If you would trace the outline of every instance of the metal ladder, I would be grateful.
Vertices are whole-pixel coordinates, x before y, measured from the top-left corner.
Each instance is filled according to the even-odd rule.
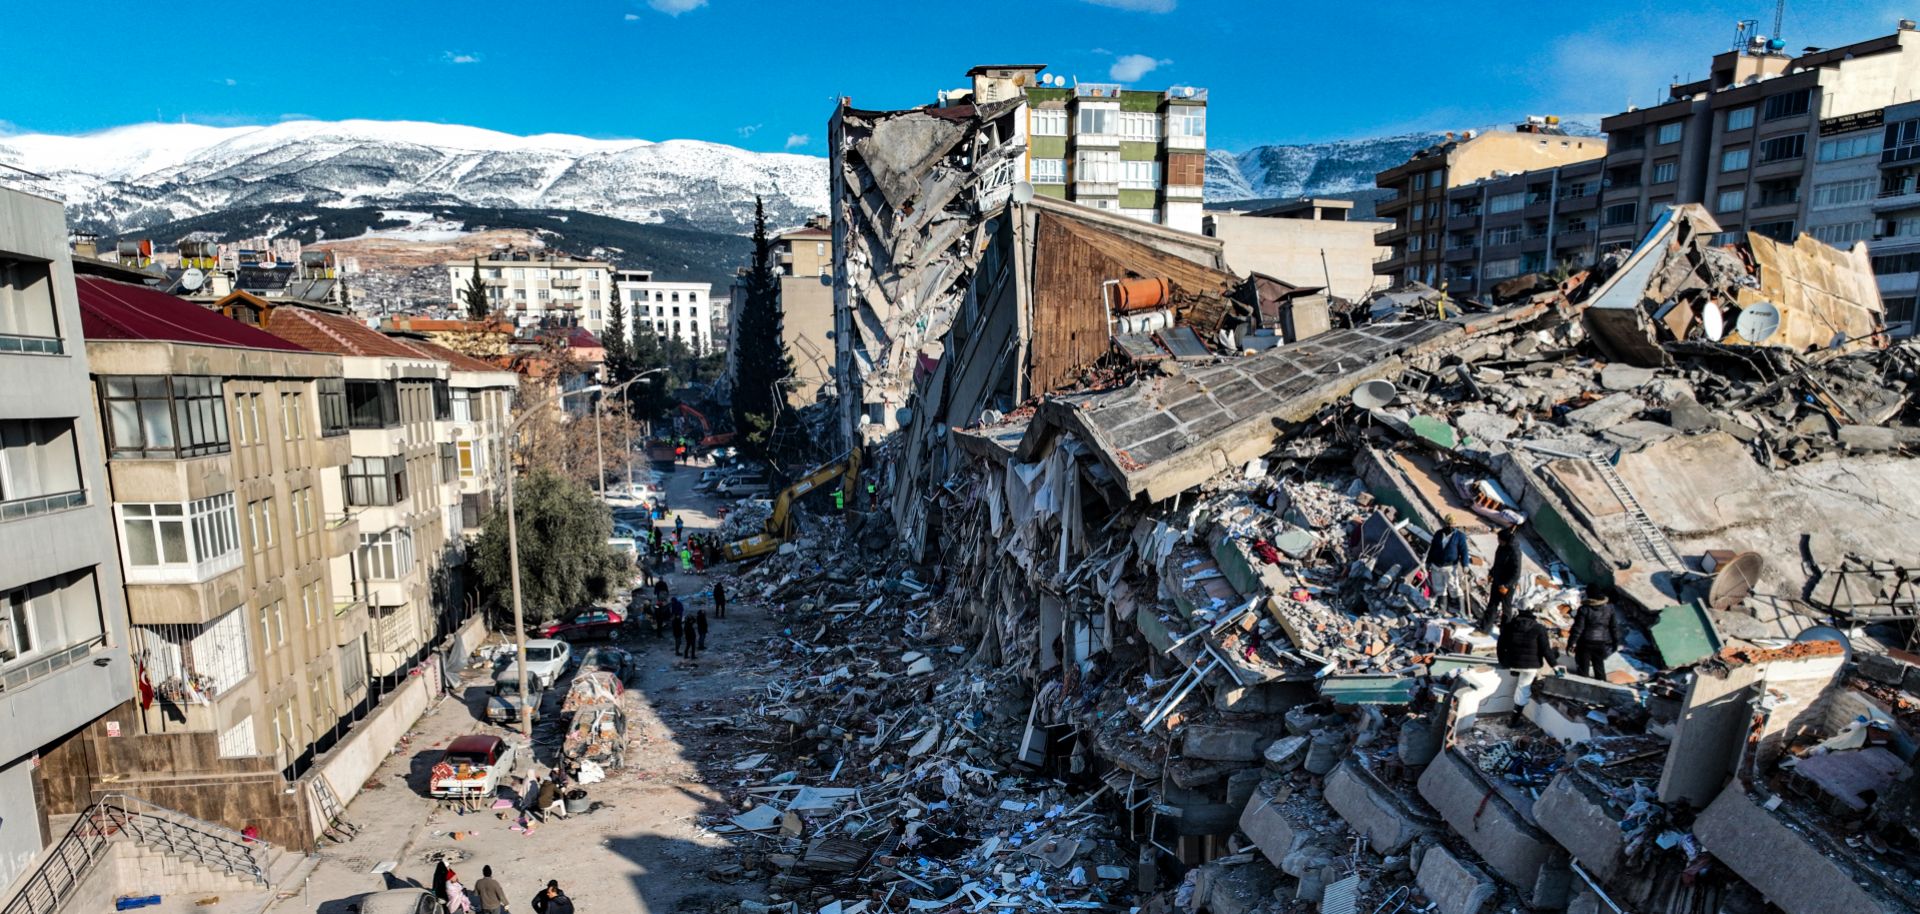
[[[1684,562],[1665,534],[1649,517],[1634,496],[1630,488],[1615,470],[1609,456],[1603,453],[1590,453],[1584,456],[1586,461],[1626,510],[1632,534],[1644,557],[1675,573],[1687,571]]]

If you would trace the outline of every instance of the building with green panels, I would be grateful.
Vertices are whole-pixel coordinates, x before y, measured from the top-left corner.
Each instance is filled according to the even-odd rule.
[[[969,71],[972,98],[986,103],[1022,96],[1027,100],[1025,177],[1037,194],[1065,199],[1198,234],[1201,230],[1206,155],[1205,142],[1207,90],[1193,87],[1173,87],[1160,91],[1134,90],[1117,84],[1077,82],[1043,73],[1044,65],[978,66]],[[942,104],[958,103],[963,92],[943,93]]]

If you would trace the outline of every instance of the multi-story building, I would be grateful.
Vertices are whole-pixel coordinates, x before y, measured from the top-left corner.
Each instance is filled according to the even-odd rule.
[[[1391,225],[1383,220],[1352,220],[1352,200],[1305,198],[1250,211],[1214,210],[1207,212],[1203,221],[1203,234],[1223,240],[1225,258],[1234,270],[1259,272],[1299,286],[1325,286],[1328,294],[1353,301],[1361,301],[1381,282],[1372,269],[1389,254],[1376,238]]]
[[[453,455],[453,472],[448,480],[450,493],[448,531],[476,537],[499,492],[507,463],[510,410],[519,379],[515,372],[423,339],[395,338],[400,343],[448,364],[451,403],[447,420],[436,423],[443,432],[440,447]]]
[[[1074,83],[1043,73],[1045,65],[979,65],[968,71],[971,88],[940,93],[942,107],[968,96],[984,104],[1022,97],[1026,100],[1024,176],[1037,194],[1055,197],[1196,233],[1201,231],[1206,152],[1207,90],[1181,85],[1158,91],[1133,90],[1116,83]]]
[[[43,806],[38,758],[133,697],[135,680],[103,462],[62,203],[27,192],[0,186],[0,556],[0,725],[0,896],[53,838]]]
[[[1442,277],[1451,296],[1478,298],[1506,279],[1528,273],[1546,272],[1562,266],[1574,271],[1591,266],[1597,258],[1597,222],[1602,170],[1601,160],[1593,159],[1572,164],[1515,174],[1502,173],[1448,189],[1446,196]]]
[[[324,510],[330,494],[340,492],[350,443],[339,405],[342,361],[145,286],[88,276],[77,280],[89,356],[100,407],[135,660],[156,699],[137,714],[142,734],[212,733],[222,758],[267,756],[290,775],[343,729],[368,685],[366,601],[353,570],[359,530],[352,520]]]
[[[325,492],[321,511],[329,518],[351,515],[359,522],[357,564],[366,588],[371,624],[368,638],[371,676],[384,677],[414,661],[440,634],[440,602],[434,583],[449,544],[449,511],[458,501],[446,483],[457,475],[457,452],[439,447],[444,431],[435,424],[452,420],[452,396],[447,363],[381,334],[346,315],[293,305],[272,303],[237,293],[222,303],[223,311],[305,348],[341,356],[343,375],[339,385],[321,389],[323,415],[331,422],[344,421],[351,441],[344,486]]]
[[[1743,36],[1734,49],[1714,56],[1706,79],[1669,86],[1668,100],[1657,106],[1626,111],[1601,121],[1608,135],[1599,244],[1603,248],[1636,243],[1669,203],[1704,203],[1732,242],[1753,231],[1784,241],[1817,229],[1823,239],[1844,246],[1861,239],[1858,216],[1837,212],[1864,201],[1872,184],[1865,157],[1871,155],[1873,123],[1883,105],[1920,96],[1920,32],[1905,20],[1895,33],[1845,46],[1790,55],[1779,50],[1782,42]]]
[[[586,260],[540,252],[502,251],[477,261],[481,280],[494,309],[523,329],[546,325],[581,326],[598,335],[604,328],[606,307],[613,290],[614,267],[605,261]],[[472,259],[445,262],[453,301],[460,302],[473,277],[476,262]]]
[[[793,383],[788,400],[798,407],[815,401],[819,388],[830,380],[833,361],[832,237],[826,216],[813,216],[805,226],[779,234],[773,241],[779,285],[783,340],[794,365]]]
[[[1867,205],[1871,231],[1870,252],[1890,331],[1899,336],[1912,336],[1920,329],[1920,308],[1916,307],[1916,294],[1920,294],[1920,101],[1886,107],[1879,128],[1867,128],[1867,133],[1879,135],[1869,142],[1858,133],[1840,134],[1821,142],[1820,153],[1826,157],[1829,141],[1837,147],[1832,159],[1822,158],[1816,165],[1816,176],[1823,167],[1839,168],[1841,162],[1866,162],[1875,166],[1875,195]],[[1846,225],[1858,221],[1852,217],[1839,217],[1836,223]],[[1840,158],[1840,152],[1854,153],[1854,157]],[[1850,179],[1835,174],[1836,182]]]
[[[629,335],[637,324],[648,325],[658,338],[675,337],[697,353],[711,352],[716,344],[715,329],[716,307],[711,297],[711,282],[676,282],[655,280],[650,270],[618,270],[616,280],[627,318]]]
[[[1416,153],[1406,162],[1376,174],[1376,185],[1393,193],[1375,206],[1377,215],[1395,222],[1378,240],[1390,249],[1388,257],[1373,268],[1391,287],[1414,282],[1437,286],[1442,280],[1449,188],[1503,173],[1510,174],[1565,165],[1601,157],[1605,150],[1604,142],[1596,138],[1566,135],[1552,117],[1535,117],[1509,131],[1463,132]]]

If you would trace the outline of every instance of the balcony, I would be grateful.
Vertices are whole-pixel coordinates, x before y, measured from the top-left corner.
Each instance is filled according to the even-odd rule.
[[[1205,87],[1182,86],[1171,86],[1161,94],[1163,101],[1175,101],[1206,102],[1208,98],[1208,91]]]
[[[85,491],[72,491],[61,493],[26,497],[0,502],[0,522],[11,521],[87,505],[87,497]]]
[[[1074,93],[1076,97],[1085,98],[1105,98],[1118,99],[1124,89],[1123,85],[1116,83],[1112,84],[1104,83],[1080,82],[1074,86]]]
[[[0,673],[0,695],[9,695],[17,693],[32,683],[46,678],[64,669],[86,661],[97,650],[105,647],[105,635],[99,635],[65,648],[17,662]]]
[[[127,569],[127,601],[129,618],[136,625],[204,624],[245,601],[246,589],[245,574],[239,561],[234,561],[231,567],[203,580],[192,582],[148,582],[135,577],[135,569]]]
[[[1403,241],[1409,236],[1409,229],[1405,226],[1398,225],[1376,235],[1374,241],[1375,245],[1388,246]]]
[[[577,279],[553,279],[550,284],[552,288],[559,289],[577,289],[581,287],[581,280]]]
[[[1451,247],[1444,253],[1444,261],[1452,263],[1471,261],[1476,258],[1476,248],[1471,245],[1456,247]]]
[[[1920,206],[1920,175],[1909,174],[1902,176],[1890,176],[1872,203],[1872,211],[1876,214]]]
[[[508,281],[504,278],[496,277],[482,278],[483,287],[504,287],[508,285]]]
[[[1451,231],[1475,229],[1479,224],[1481,217],[1480,211],[1475,209],[1456,212],[1450,212],[1445,221],[1445,228]]]
[[[358,512],[354,513],[330,513],[325,516],[323,531],[326,538],[327,556],[349,556],[358,548],[360,528],[358,521]]]

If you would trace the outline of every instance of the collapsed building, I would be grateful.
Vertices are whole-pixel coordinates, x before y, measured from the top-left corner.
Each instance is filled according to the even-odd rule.
[[[883,367],[894,423],[867,422],[868,465],[886,467],[899,552],[883,580],[806,603],[905,591],[909,656],[873,682],[934,672],[935,645],[967,661],[918,709],[899,696],[876,732],[875,760],[887,760],[886,732],[915,732],[913,778],[943,770],[928,751],[961,748],[977,790],[947,790],[940,811],[985,805],[1009,814],[941,828],[952,844],[909,893],[913,910],[1098,907],[1194,912],[1567,910],[1581,912],[1902,911],[1920,909],[1920,780],[1913,776],[1920,698],[1912,569],[1920,553],[1920,513],[1898,495],[1920,482],[1916,347],[1889,344],[1865,257],[1807,240],[1714,247],[1712,219],[1695,206],[1671,211],[1640,245],[1562,282],[1527,276],[1496,289],[1493,305],[1377,301],[1355,325],[1335,328],[1273,277],[1236,277],[1209,240],[1011,193],[944,214],[969,233],[939,246],[918,225],[888,234],[886,210],[869,213],[864,244],[938,265],[909,284],[926,310],[893,312]],[[1580,606],[1603,599],[1623,634],[1598,679],[1555,671],[1524,689],[1476,618],[1497,532],[1513,529],[1524,557],[1514,605],[1540,619],[1561,649]],[[1033,834],[1032,808],[1106,812],[1067,849],[1012,873],[992,860],[1007,834]],[[1472,542],[1468,611],[1436,601],[1426,547],[1448,521]],[[1125,876],[1124,887],[1049,882],[1087,864]],[[963,739],[923,735],[941,718],[972,722]],[[951,180],[951,158],[920,170],[924,182]],[[788,572],[777,587],[790,599],[807,576]],[[893,597],[840,609],[870,614]]]

